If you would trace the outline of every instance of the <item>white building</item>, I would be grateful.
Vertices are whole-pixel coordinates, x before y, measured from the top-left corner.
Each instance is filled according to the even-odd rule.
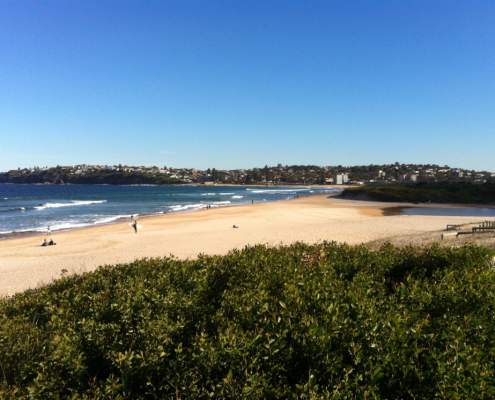
[[[348,183],[349,179],[349,178],[347,173],[343,173],[341,174],[337,174],[335,178],[335,183],[338,185],[340,185]]]

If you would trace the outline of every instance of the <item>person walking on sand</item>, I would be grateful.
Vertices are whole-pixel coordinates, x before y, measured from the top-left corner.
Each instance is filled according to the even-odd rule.
[[[131,217],[131,226],[134,230],[135,234],[139,233],[138,232],[137,220],[135,219],[133,215]]]

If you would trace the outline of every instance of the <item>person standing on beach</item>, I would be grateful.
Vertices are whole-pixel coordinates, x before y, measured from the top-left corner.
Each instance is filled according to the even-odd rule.
[[[135,219],[133,215],[131,217],[131,226],[134,230],[135,234],[139,233],[138,232],[137,220]]]

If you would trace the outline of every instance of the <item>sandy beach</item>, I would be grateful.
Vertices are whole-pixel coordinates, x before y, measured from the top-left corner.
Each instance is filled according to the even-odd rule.
[[[483,218],[460,217],[388,215],[387,209],[401,204],[369,202],[329,198],[326,194],[296,199],[242,206],[211,209],[188,213],[180,213],[140,218],[141,229],[137,235],[126,221],[109,225],[58,232],[51,234],[57,245],[49,247],[40,247],[43,235],[13,238],[0,241],[0,295],[10,295],[23,290],[46,284],[64,274],[91,271],[101,265],[129,262],[141,258],[173,255],[180,258],[190,258],[201,254],[225,254],[231,249],[262,243],[273,245],[298,241],[315,242],[326,240],[355,244],[438,231],[445,228],[445,224],[459,224],[473,222]]]

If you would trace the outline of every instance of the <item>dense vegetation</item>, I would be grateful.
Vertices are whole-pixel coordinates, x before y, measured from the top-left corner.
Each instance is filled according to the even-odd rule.
[[[466,183],[422,183],[414,185],[371,185],[343,190],[342,196],[347,198],[394,202],[432,202],[434,203],[495,204],[495,183],[476,184]]]
[[[102,268],[95,272],[63,279],[49,286],[0,301],[0,398],[130,398],[332,399],[487,399],[495,397],[495,273],[491,251],[482,247],[402,249],[386,246],[376,253],[364,248],[325,243],[313,246],[300,244],[280,248],[250,247],[223,257],[201,257],[197,260],[151,259],[120,266]]]

